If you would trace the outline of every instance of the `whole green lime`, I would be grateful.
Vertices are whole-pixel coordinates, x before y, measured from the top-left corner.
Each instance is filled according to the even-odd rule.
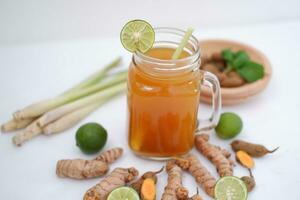
[[[99,151],[103,148],[106,143],[107,139],[107,132],[100,124],[96,123],[88,123],[84,125],[83,125],[77,130],[76,135],[76,145],[85,153],[90,154],[95,153]]]
[[[221,115],[221,116],[217,126],[215,129],[217,134],[220,138],[226,139],[230,139],[234,137],[240,133],[242,129],[243,125],[243,123],[241,119],[237,114],[229,112],[227,112],[222,114]]]

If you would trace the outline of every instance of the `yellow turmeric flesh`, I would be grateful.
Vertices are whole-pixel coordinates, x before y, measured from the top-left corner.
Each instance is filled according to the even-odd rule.
[[[213,145],[208,142],[209,138],[210,137],[206,134],[200,134],[195,137],[195,146],[197,150],[201,153],[209,160],[214,164],[217,169],[217,171],[221,177],[228,176],[232,176],[233,174],[233,163],[227,155],[226,157],[227,152],[221,150],[221,148],[218,148],[214,145]]]
[[[126,185],[126,183],[131,182],[138,175],[138,171],[134,168],[132,167],[130,168],[116,168],[99,183],[88,190],[85,194],[83,198],[83,200],[105,200],[110,192],[115,189],[122,186]]]
[[[156,185],[157,181],[157,174],[161,173],[163,171],[164,167],[163,166],[160,170],[156,171],[150,171],[146,172],[137,180],[131,183],[129,186],[136,190],[141,197],[141,188],[144,181],[144,180],[148,179],[152,179]]]
[[[143,182],[141,188],[141,196],[142,200],[155,200],[156,198],[156,184],[153,179],[149,178],[146,178]]]
[[[252,169],[255,165],[254,161],[251,156],[247,153],[241,150],[240,150],[236,152],[236,158],[239,163],[245,167],[249,169]]]

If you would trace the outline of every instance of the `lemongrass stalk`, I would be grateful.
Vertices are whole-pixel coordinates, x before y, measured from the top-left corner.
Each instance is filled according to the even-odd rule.
[[[13,143],[17,146],[20,146],[25,142],[42,133],[42,129],[37,125],[37,121],[35,120],[23,130],[17,133],[16,134],[12,139]]]
[[[121,57],[118,57],[115,59],[110,63],[104,67],[104,68],[97,72],[92,75],[77,85],[66,92],[64,93],[66,94],[71,93],[75,91],[77,91],[83,88],[85,88],[92,85],[97,83],[103,79],[111,69],[115,68],[119,65],[121,61]]]
[[[78,100],[64,105],[56,108],[46,113],[41,117],[37,120],[37,124],[41,127],[43,127],[52,122],[71,112],[75,111],[75,110],[80,108],[86,106],[108,99],[114,96],[119,93],[124,91],[126,87],[126,83],[124,82],[119,84],[118,84],[109,88],[105,90],[103,90],[89,96],[82,98]]]
[[[185,46],[187,45],[188,41],[194,30],[193,28],[188,28],[186,32],[179,45],[175,51],[172,56],[173,61],[174,60],[179,58]]]
[[[8,121],[1,126],[1,130],[3,133],[8,132],[14,131],[20,129],[24,128],[32,122],[34,121],[34,118],[27,118],[29,119],[19,120],[12,119]]]
[[[39,102],[26,107],[23,109],[18,111],[13,114],[14,118],[18,120],[37,117],[55,108],[75,100],[80,98],[91,94],[98,91],[103,90],[109,87],[114,85],[125,81],[127,76],[127,71],[124,71],[113,75],[111,79],[98,83],[89,87],[60,96],[50,99]]]
[[[94,111],[99,107],[105,103],[110,99],[117,95],[117,92],[115,95],[107,96],[108,97],[102,99],[97,103],[92,104],[78,109],[65,115],[57,120],[47,125],[43,128],[43,133],[47,135],[58,133],[62,132],[72,127],[79,122],[84,118]]]

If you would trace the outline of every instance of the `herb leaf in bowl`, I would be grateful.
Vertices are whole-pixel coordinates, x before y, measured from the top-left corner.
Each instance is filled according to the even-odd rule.
[[[233,67],[234,65],[234,69],[237,69],[241,67],[248,61],[249,61],[249,57],[247,53],[244,51],[239,51],[235,53],[234,60],[232,62]]]
[[[246,63],[241,66],[243,67],[238,68],[237,71],[240,76],[248,82],[251,83],[256,81],[262,78],[263,78],[264,74],[264,70],[263,66],[259,64],[252,61],[247,61]]]
[[[232,62],[234,58],[234,53],[229,49],[225,49],[223,50],[222,50],[221,54],[223,58],[226,62]]]
[[[264,70],[263,66],[253,61],[251,61],[249,56],[246,51],[240,50],[236,52],[234,52],[230,49],[226,49],[222,50],[221,54],[226,63],[227,67],[224,71],[225,74],[228,74],[230,71],[235,70],[239,75],[242,78],[249,83],[251,83],[263,78],[264,74]]]

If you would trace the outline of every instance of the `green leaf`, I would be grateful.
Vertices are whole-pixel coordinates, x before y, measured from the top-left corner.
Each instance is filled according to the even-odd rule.
[[[236,69],[239,75],[248,82],[251,83],[256,81],[264,77],[264,70],[263,66],[259,64],[252,61],[247,61],[247,62],[243,64],[240,68]]]
[[[222,50],[221,54],[224,60],[228,62],[231,61],[233,61],[234,57],[234,53],[229,49],[226,49]]]
[[[237,69],[244,65],[248,60],[249,62],[249,58],[248,54],[244,51],[239,51],[235,53],[234,59],[232,63],[232,64],[235,70],[236,69]]]

